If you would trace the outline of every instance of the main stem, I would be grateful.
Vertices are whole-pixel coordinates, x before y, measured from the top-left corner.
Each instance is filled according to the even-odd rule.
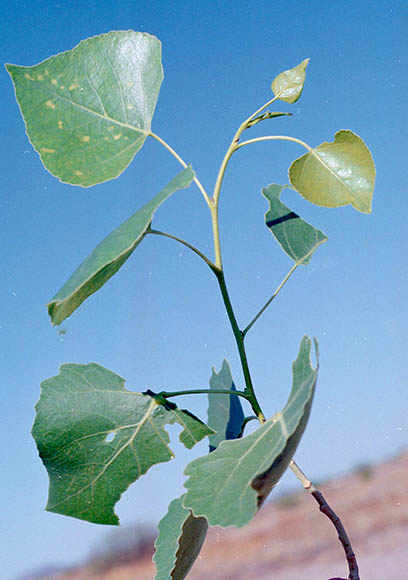
[[[227,288],[223,271],[214,271],[217,278],[226,310],[231,326],[237,346],[239,354],[245,382],[245,388],[244,392],[248,395],[248,399],[254,412],[261,423],[265,422],[265,417],[257,400],[254,390],[246,353],[244,342],[244,338],[237,322]]]

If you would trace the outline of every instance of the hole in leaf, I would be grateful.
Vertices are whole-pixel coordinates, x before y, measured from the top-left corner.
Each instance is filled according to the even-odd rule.
[[[114,439],[116,435],[116,432],[112,432],[108,433],[105,439],[105,442],[112,442]]]

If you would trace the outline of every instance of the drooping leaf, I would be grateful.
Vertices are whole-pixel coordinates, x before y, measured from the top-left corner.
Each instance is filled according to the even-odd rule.
[[[169,437],[164,425],[177,423],[183,426],[179,439],[188,449],[213,431],[191,414],[172,405],[168,408],[158,403],[155,397],[125,390],[123,378],[93,362],[87,365],[73,364],[63,364],[58,375],[42,382],[41,396],[36,408],[37,413],[32,433],[36,441],[40,456],[48,472],[50,484],[47,510],[100,524],[118,524],[118,518],[114,511],[114,506],[124,491],[154,464],[168,461],[174,456],[169,446]]]
[[[183,507],[183,496],[170,502],[167,514],[163,517],[158,526],[159,534],[155,544],[155,553],[153,560],[156,566],[156,573],[155,580],[183,580],[191,568],[197,558],[205,539],[208,528],[207,520],[203,517],[194,517],[190,510]]]
[[[293,104],[298,100],[302,93],[305,80],[305,73],[309,60],[310,59],[306,59],[295,67],[279,74],[273,81],[271,87],[274,94],[281,100]]]
[[[185,485],[187,492],[183,501],[184,507],[191,509],[196,517],[202,516],[207,518],[210,525],[229,526],[242,526],[249,522],[260,505],[288,465],[302,436],[310,413],[318,370],[311,366],[310,358],[311,342],[308,337],[303,337],[298,356],[293,365],[293,380],[291,394],[283,410],[267,421],[255,431],[242,439],[222,442],[216,450],[207,456],[196,459],[187,466],[185,473],[188,477]]]
[[[325,142],[296,160],[290,165],[289,176],[292,186],[307,200],[317,205],[327,207],[338,207],[350,204],[359,211],[365,213],[371,213],[371,207],[375,181],[375,167],[373,159],[369,150],[362,139],[349,130],[343,130],[336,133],[334,142]]]
[[[64,182],[76,185],[89,186],[115,178],[122,173],[142,146],[149,132],[163,76],[161,61],[161,44],[157,38],[148,34],[130,30],[126,31],[114,31],[84,40],[73,49],[51,57],[33,67],[6,65],[15,86],[16,95],[26,126],[28,136],[47,170]]]
[[[234,395],[210,393],[208,396],[209,402],[207,423],[216,433],[209,437],[210,452],[218,447],[219,443],[224,440],[235,439],[239,436],[245,416],[244,415],[239,397]],[[236,390],[232,377],[228,362],[224,359],[221,371],[217,374],[213,368],[210,380],[210,388],[215,391],[220,389],[223,390]]]
[[[189,167],[182,171],[168,183],[166,187],[144,206],[100,242],[92,252],[82,263],[48,304],[48,312],[54,325],[58,325],[75,311],[81,303],[107,282],[119,269],[130,256],[142,240],[158,207],[175,191],[189,186],[194,178],[194,171]]]
[[[307,223],[280,201],[280,195],[285,186],[275,184],[271,184],[262,190],[263,196],[269,201],[270,207],[265,216],[265,223],[277,241],[288,256],[298,264],[308,264],[314,252],[327,238],[324,233]]]

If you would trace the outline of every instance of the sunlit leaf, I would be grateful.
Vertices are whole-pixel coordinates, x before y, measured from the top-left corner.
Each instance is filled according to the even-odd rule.
[[[130,30],[110,32],[84,40],[73,49],[51,57],[32,68],[7,64],[7,69],[13,79],[17,98],[26,126],[28,136],[46,168],[61,181],[75,185],[89,186],[115,178],[125,169],[142,146],[149,132],[163,76],[161,61],[161,44],[157,38],[148,34]]]
[[[58,325],[75,311],[81,303],[107,282],[119,269],[130,256],[143,239],[156,210],[169,196],[177,190],[188,187],[194,178],[194,172],[189,166],[171,180],[163,190],[132,216],[107,236],[82,263],[48,304],[48,312],[54,325]]]
[[[314,204],[326,207],[337,207],[350,204],[356,209],[364,213],[370,213],[375,181],[375,168],[373,159],[369,150],[361,138],[348,130],[343,130],[336,133],[334,142],[323,143],[293,162],[289,170],[289,176],[291,184],[301,195]]]
[[[317,370],[311,366],[310,358],[311,342],[309,338],[303,337],[298,356],[293,365],[293,380],[291,394],[285,407],[251,434],[241,439],[221,442],[218,448],[207,456],[196,459],[187,466],[185,473],[188,477],[185,486],[187,490],[183,503],[185,507],[191,509],[196,517],[203,516],[207,518],[210,525],[229,526],[242,526],[249,522],[257,510],[290,462],[306,426],[311,408],[317,375]]]
[[[302,93],[305,80],[305,73],[309,60],[310,59],[306,59],[295,67],[279,74],[273,81],[271,87],[275,95],[281,100],[292,104],[298,100]]]
[[[216,433],[209,437],[210,451],[218,447],[220,442],[227,439],[236,439],[240,433],[244,419],[244,415],[239,397],[234,395],[211,393],[209,395],[208,419],[207,423]],[[210,388],[215,391],[220,389],[223,390],[236,390],[232,377],[228,362],[224,360],[220,372],[216,373],[214,368],[210,380]]]
[[[188,449],[213,431],[190,413],[179,409],[173,404],[167,407],[158,403],[154,396],[129,391],[124,388],[124,379],[99,365],[92,363],[87,365],[73,364],[63,364],[58,375],[42,382],[41,396],[36,408],[37,413],[32,432],[37,444],[40,456],[48,472],[50,484],[47,510],[100,524],[118,524],[118,518],[114,511],[114,506],[126,489],[153,465],[171,460],[174,454],[169,447],[169,436],[164,425],[177,423],[184,427],[178,438]]]
[[[170,502],[167,514],[161,520],[158,527],[159,534],[155,544],[156,551],[153,560],[156,566],[156,573],[155,580],[183,580],[191,568],[198,556],[205,539],[208,528],[207,520],[203,517],[194,517],[190,510],[183,507],[183,496]]]
[[[265,223],[277,241],[288,256],[298,264],[308,265],[314,251],[323,243],[327,241],[327,237],[319,230],[307,223],[280,201],[280,196],[285,186],[271,183],[268,187],[263,189],[262,193],[269,202],[270,206],[269,210],[265,213]]]

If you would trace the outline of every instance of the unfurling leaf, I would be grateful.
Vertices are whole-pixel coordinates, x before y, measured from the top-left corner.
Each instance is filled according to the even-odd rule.
[[[190,510],[184,508],[182,503],[184,495],[170,503],[167,514],[163,517],[158,526],[159,534],[155,544],[156,551],[153,560],[156,566],[156,573],[155,580],[183,580],[191,568],[197,558],[205,539],[208,528],[208,523],[205,517],[194,517]]]
[[[48,304],[48,312],[54,325],[59,325],[77,309],[81,303],[107,282],[119,269],[130,256],[142,240],[158,207],[173,193],[190,185],[194,177],[194,171],[189,167],[182,171],[168,183],[166,187],[144,206],[105,238],[82,263]]]
[[[235,439],[240,435],[244,419],[244,415],[238,395],[218,394],[215,392],[208,395],[209,402],[207,423],[216,433],[209,437],[210,451],[218,447],[219,443],[224,440]],[[221,370],[218,374],[213,370],[210,380],[210,388],[215,391],[219,389],[224,390],[236,390],[232,377],[228,362],[224,360]]]
[[[249,522],[262,502],[287,468],[305,429],[311,408],[318,370],[311,366],[310,358],[311,342],[309,338],[303,337],[298,356],[293,365],[293,380],[291,394],[285,407],[251,434],[241,439],[221,442],[218,448],[207,456],[196,459],[187,466],[185,473],[188,477],[184,487],[188,489],[182,504],[191,510],[196,517],[203,516],[207,518],[210,525],[229,526],[242,526]]]
[[[327,241],[327,237],[319,230],[315,228],[300,218],[299,215],[292,211],[280,201],[280,195],[285,186],[275,184],[271,184],[262,190],[262,194],[270,202],[270,208],[265,215],[265,223],[277,241],[288,256],[298,264],[308,264],[315,250],[323,243]]]
[[[161,61],[161,43],[157,38],[148,34],[129,30],[111,32],[84,40],[73,49],[51,57],[33,67],[6,65],[15,86],[16,95],[26,126],[28,136],[47,170],[64,182],[74,185],[89,186],[115,178],[122,173],[142,146],[149,132],[163,76]]]
[[[67,364],[62,366],[58,375],[42,382],[41,396],[36,408],[37,413],[32,433],[36,441],[40,456],[48,472],[50,485],[47,510],[101,524],[118,524],[118,518],[114,511],[114,506],[124,491],[153,465],[171,460],[174,454],[169,447],[169,436],[164,425],[177,423],[184,427],[178,438],[188,449],[213,431],[190,413],[179,409],[174,405],[168,408],[158,403],[154,396],[128,391],[124,386],[124,379],[99,365],[92,363],[87,365]]]
[[[289,176],[292,186],[307,200],[317,205],[327,207],[338,207],[350,204],[356,209],[364,213],[371,213],[371,208],[375,179],[375,168],[373,159],[369,150],[361,138],[348,130],[343,130],[336,133],[334,142],[325,142],[296,160],[290,165]]]
[[[309,60],[310,59],[306,59],[295,67],[279,74],[273,81],[271,87],[275,95],[281,100],[293,104],[298,100],[302,93],[305,80],[305,73]]]

